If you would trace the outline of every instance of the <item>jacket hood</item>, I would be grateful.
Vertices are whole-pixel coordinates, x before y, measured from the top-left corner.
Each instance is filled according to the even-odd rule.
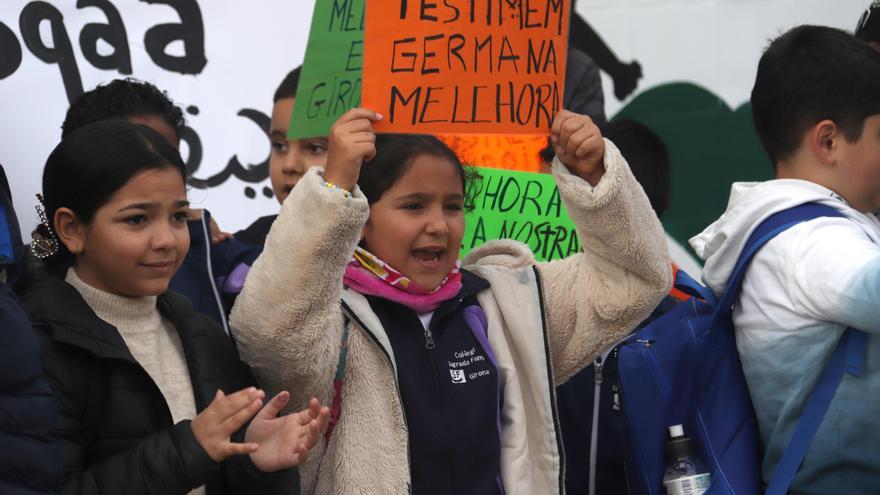
[[[726,210],[719,219],[710,225],[701,233],[691,238],[689,242],[699,257],[705,261],[702,276],[703,282],[716,293],[722,292],[748,237],[761,222],[773,214],[806,203],[813,202],[828,205],[838,210],[861,226],[867,232],[877,232],[878,222],[875,217],[863,214],[849,207],[843,199],[831,190],[812,182],[795,179],[778,179],[764,182],[752,182],[736,183],[732,185],[730,199]]]
[[[15,284],[23,268],[22,261],[24,250],[19,226],[13,206],[9,185],[2,165],[0,165],[0,268],[5,269],[7,276],[7,282],[10,286]]]

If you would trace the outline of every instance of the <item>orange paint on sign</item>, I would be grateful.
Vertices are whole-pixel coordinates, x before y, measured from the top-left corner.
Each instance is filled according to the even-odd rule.
[[[379,0],[367,2],[362,105],[384,114],[386,118],[374,126],[381,132],[507,134],[547,134],[554,116],[561,109],[566,56],[570,1],[564,0]]]
[[[440,139],[458,154],[463,163],[481,167],[502,169],[526,172],[539,172],[541,168],[541,162],[540,153],[548,144],[547,136],[543,135],[438,135]]]

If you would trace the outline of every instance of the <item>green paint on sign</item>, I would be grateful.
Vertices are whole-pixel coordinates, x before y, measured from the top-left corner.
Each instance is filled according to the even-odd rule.
[[[580,250],[580,243],[573,223],[566,213],[552,175],[483,168],[477,168],[482,178],[473,182],[468,191],[468,205],[474,208],[467,212],[465,233],[462,242],[461,256],[489,240],[506,238],[523,242],[529,246],[539,261],[563,258]]]
[[[345,112],[360,105],[364,42],[365,0],[321,0],[316,3],[303,68],[298,87],[288,135],[289,139],[327,136],[333,123]]]

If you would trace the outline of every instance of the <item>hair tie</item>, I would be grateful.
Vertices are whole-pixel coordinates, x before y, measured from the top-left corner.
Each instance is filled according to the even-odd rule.
[[[39,203],[35,206],[40,222],[31,234],[32,241],[29,248],[34,256],[40,260],[44,260],[56,254],[59,249],[59,242],[48,220],[45,210],[45,202],[43,197],[39,192],[36,196]]]

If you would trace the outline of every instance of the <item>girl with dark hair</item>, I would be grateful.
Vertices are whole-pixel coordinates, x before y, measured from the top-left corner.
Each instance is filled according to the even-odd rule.
[[[330,131],[327,169],[312,168],[292,191],[267,238],[265,249],[253,268],[230,317],[243,356],[270,390],[287,388],[333,403],[329,432],[303,467],[303,492],[323,494],[560,493],[564,475],[554,389],[640,322],[665,294],[671,284],[664,233],[645,196],[615,148],[587,117],[563,111],[555,119],[551,136],[558,157],[553,166],[561,195],[589,252],[538,265],[526,246],[512,241],[493,241],[475,250],[462,263],[458,257],[465,226],[466,174],[457,156],[431,136],[374,136],[372,122],[382,117],[367,109],[355,109],[342,116]]]
[[[249,369],[241,362],[227,335],[210,319],[194,311],[188,300],[167,290],[168,283],[184,259],[189,245],[184,164],[177,152],[159,133],[145,126],[112,120],[83,126],[64,139],[49,156],[44,171],[41,215],[44,222],[35,234],[32,250],[48,267],[49,276],[33,278],[21,301],[41,342],[45,377],[57,395],[59,414],[58,432],[63,439],[64,493],[213,494],[238,493],[296,493],[298,482],[295,466],[302,462],[326,423],[329,412],[313,398],[304,412],[278,417],[290,396],[282,391],[263,406],[264,392],[256,387]]]

